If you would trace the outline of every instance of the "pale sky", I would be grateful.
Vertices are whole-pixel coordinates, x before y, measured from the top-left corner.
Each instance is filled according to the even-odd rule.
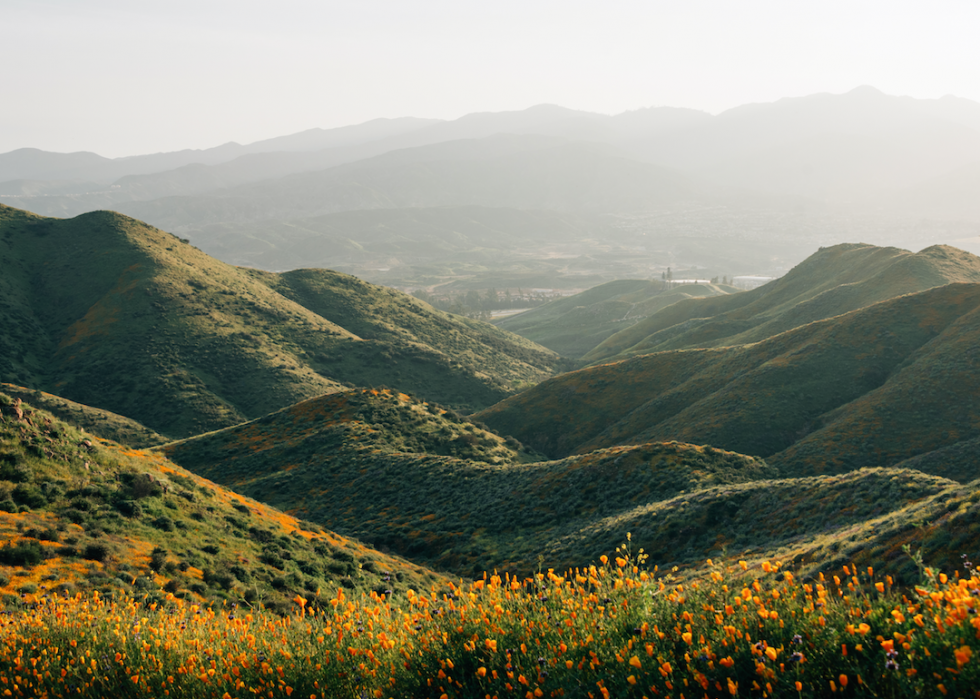
[[[872,85],[889,94],[933,99],[948,94],[980,101],[980,2],[883,0],[493,0],[154,0],[0,0],[0,67],[0,153],[27,146],[62,152],[89,150],[108,157],[255,141],[317,127],[337,127],[380,117],[412,116],[453,119],[469,112],[515,110],[546,102],[607,114],[649,106],[691,107],[715,113],[741,104],[823,92],[842,93],[860,85]]]

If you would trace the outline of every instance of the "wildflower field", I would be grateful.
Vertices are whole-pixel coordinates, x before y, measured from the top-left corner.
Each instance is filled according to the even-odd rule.
[[[522,580],[494,575],[440,589],[410,590],[397,603],[373,592],[295,597],[293,614],[282,616],[227,604],[207,607],[169,596],[160,601],[99,596],[43,597],[29,608],[4,611],[0,630],[0,692],[3,696],[330,697],[698,697],[975,696],[980,677],[980,618],[975,613],[980,593],[980,577],[939,574],[924,567],[921,585],[903,590],[892,587],[891,578],[847,565],[836,573],[803,582],[778,563],[707,565],[683,580],[643,569],[644,553],[634,557],[623,547],[612,560],[560,575],[548,570]]]

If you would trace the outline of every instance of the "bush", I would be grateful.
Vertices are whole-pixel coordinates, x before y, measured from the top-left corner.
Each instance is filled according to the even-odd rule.
[[[280,570],[284,568],[284,562],[281,556],[277,552],[269,551],[264,551],[260,558],[264,563]]]
[[[18,452],[5,451],[0,453],[0,480],[11,481],[17,483],[27,482],[31,480],[32,476],[31,469],[25,464],[23,455]]]
[[[216,571],[209,569],[205,569],[202,573],[202,577],[205,583],[210,587],[216,586],[226,590],[231,589],[234,585],[235,577],[229,573],[222,571]]]
[[[162,488],[150,474],[144,473],[137,474],[121,474],[121,478],[126,485],[132,498],[136,500],[148,497],[159,496],[162,492]]]
[[[166,562],[167,554],[166,550],[160,547],[155,547],[151,553],[150,560],[150,568],[155,572],[160,572]]]
[[[164,515],[153,520],[151,524],[158,529],[168,532],[173,531],[175,527],[174,522],[170,517]]]
[[[110,550],[106,544],[98,543],[90,543],[83,549],[83,559],[103,562],[109,558]]]
[[[30,568],[38,564],[44,560],[45,554],[41,544],[37,541],[21,541],[14,545],[9,543],[0,549],[0,563],[7,565]]]
[[[14,502],[32,509],[42,507],[48,503],[47,499],[41,491],[32,485],[21,483],[14,488],[12,495]]]
[[[273,532],[255,527],[249,528],[249,532],[253,540],[262,543],[267,543],[271,541],[275,538]]]
[[[129,499],[116,501],[115,506],[117,510],[126,517],[135,518],[142,516],[143,510],[139,503],[135,500]]]

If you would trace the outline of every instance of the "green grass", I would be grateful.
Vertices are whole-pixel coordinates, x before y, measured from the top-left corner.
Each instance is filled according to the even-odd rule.
[[[174,439],[249,420],[302,399],[341,389],[345,384],[386,385],[466,411],[490,404],[553,373],[560,359],[552,352],[486,324],[455,318],[413,298],[322,269],[275,276],[222,264],[171,235],[112,212],[95,212],[67,220],[45,218],[0,206],[0,257],[5,273],[0,283],[0,379],[122,414]],[[331,319],[333,313],[356,332]]]

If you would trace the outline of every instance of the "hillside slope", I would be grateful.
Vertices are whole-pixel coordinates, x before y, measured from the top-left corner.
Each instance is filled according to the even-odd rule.
[[[0,392],[0,593],[6,602],[32,602],[45,595],[95,589],[108,594],[146,595],[160,602],[166,593],[201,601],[266,606],[287,612],[295,595],[314,598],[318,591],[341,586],[351,589],[397,591],[438,581],[439,576],[403,560],[388,556],[211,483],[158,456],[98,438]]]
[[[478,576],[488,567],[525,576],[540,568],[583,566],[613,553],[630,531],[634,548],[642,547],[660,567],[699,564],[706,558],[778,556],[802,573],[833,569],[849,558],[874,565],[885,563],[909,584],[919,575],[910,557],[896,560],[903,543],[916,543],[928,560],[953,565],[980,523],[980,480],[966,485],[911,469],[863,469],[845,474],[779,479],[776,470],[758,459],[716,449],[677,443],[651,443],[609,448],[556,461],[525,462],[529,455],[512,451],[515,445],[438,409],[390,392],[350,391],[309,400],[246,424],[164,446],[161,450],[189,469],[347,534],[457,574]],[[957,522],[955,529],[946,528],[952,512]]]
[[[954,282],[980,282],[980,258],[950,246],[934,246],[917,253],[862,244],[842,244],[819,250],[781,278],[738,296],[688,301],[674,305],[611,337],[583,358],[588,362],[597,363],[663,350],[723,346],[756,342],[807,323],[861,308],[886,299]]]
[[[96,212],[68,220],[47,219],[3,206],[0,211],[0,318],[6,330],[0,338],[0,378],[122,414],[174,438],[244,421],[304,398],[341,388],[341,383],[386,384],[449,405],[470,409],[495,402],[520,386],[548,376],[558,359],[552,352],[486,324],[459,320],[418,301],[344,275],[314,270],[282,278],[230,267],[161,231],[113,212]],[[272,287],[288,289],[302,277],[305,291],[293,294],[316,307],[308,308]],[[353,332],[328,317],[335,311],[362,333]],[[349,306],[351,298],[371,310]]]
[[[477,414],[476,418],[554,458],[613,445],[675,439],[761,456],[790,476],[846,471],[866,466],[884,466],[980,435],[977,398],[980,387],[980,284],[952,284],[885,301],[844,315],[810,323],[755,344],[707,349],[664,351],[561,375]]]
[[[421,561],[462,574],[477,574],[488,565],[529,574],[541,549],[600,517],[697,488],[773,477],[777,472],[759,460],[715,449],[681,444],[649,444],[605,450],[559,461],[528,462],[528,455],[513,451],[520,446],[403,395],[358,390],[311,399],[249,423],[162,446],[168,457],[201,475],[313,521]],[[589,561],[572,548],[557,551],[549,567]]]
[[[738,291],[733,287],[710,284],[686,284],[667,289],[664,282],[643,280],[619,280],[604,284],[575,295],[550,302],[546,305],[497,320],[494,325],[528,338],[565,356],[577,359],[588,353],[610,336],[677,302],[688,299],[724,295]]]

